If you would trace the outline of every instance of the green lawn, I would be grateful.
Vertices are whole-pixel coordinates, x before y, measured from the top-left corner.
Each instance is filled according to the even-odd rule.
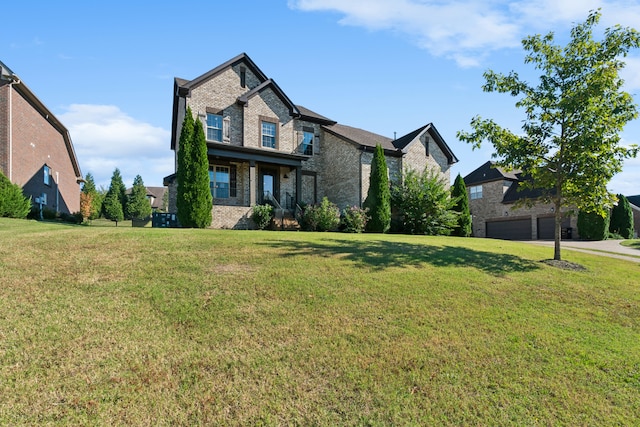
[[[552,256],[552,248],[493,240],[390,235],[93,227],[0,219],[0,425],[569,425],[640,425],[640,266],[636,263],[564,250],[563,258],[587,267],[586,271],[563,271],[539,262]]]

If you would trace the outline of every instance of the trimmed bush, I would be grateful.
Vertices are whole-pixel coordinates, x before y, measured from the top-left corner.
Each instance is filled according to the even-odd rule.
[[[618,203],[612,210],[609,231],[613,234],[617,235],[625,239],[629,239],[633,238],[634,232],[633,212],[627,198],[621,194],[617,194]]]
[[[604,217],[594,212],[588,212],[580,211],[578,214],[578,218],[577,223],[580,236],[582,239],[591,240],[604,240],[607,238],[609,230],[610,214],[608,214]]]
[[[273,206],[267,204],[262,205],[257,205],[253,206],[252,219],[254,223],[258,229],[262,230],[268,227],[272,220],[274,215],[274,211]]]
[[[370,211],[370,219],[367,225],[367,231],[381,233],[389,232],[391,220],[391,198],[387,166],[383,148],[378,144],[376,146],[371,165],[370,182],[367,196],[362,206]]]

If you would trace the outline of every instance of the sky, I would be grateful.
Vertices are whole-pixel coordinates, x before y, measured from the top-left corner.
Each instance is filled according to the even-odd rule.
[[[482,92],[483,74],[488,69],[506,74],[513,70],[535,85],[538,77],[531,65],[525,65],[521,41],[528,35],[554,33],[558,44],[565,45],[571,27],[586,20],[590,10],[601,8],[602,17],[598,32],[617,24],[640,28],[640,1],[634,0],[249,0],[242,1],[194,0],[178,5],[173,0],[47,1],[23,0],[7,9],[0,30],[0,61],[4,62],[69,129],[83,175],[91,172],[98,187],[108,187],[114,168],[119,168],[127,187],[139,173],[147,186],[161,186],[163,177],[174,172],[174,155],[170,145],[173,78],[192,80],[244,51],[268,77],[273,78],[292,101],[340,123],[391,137],[401,136],[432,122],[460,161],[452,169],[452,180],[459,172],[463,177],[493,157],[493,148],[488,142],[476,150],[456,138],[457,131],[470,130],[470,121],[477,114],[519,133],[524,115],[510,95]],[[607,185],[610,191],[627,195],[640,194],[640,158],[626,160],[622,171]],[[627,91],[640,103],[640,52],[632,52],[622,73]],[[621,135],[623,145],[640,144],[640,119],[628,124]]]

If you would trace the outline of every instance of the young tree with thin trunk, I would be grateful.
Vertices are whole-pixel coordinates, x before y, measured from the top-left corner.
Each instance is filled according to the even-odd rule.
[[[621,171],[624,159],[637,156],[638,146],[621,147],[619,134],[626,123],[638,116],[637,108],[630,94],[622,90],[623,82],[618,73],[626,64],[621,60],[631,49],[640,47],[640,33],[634,29],[617,26],[606,29],[602,41],[594,40],[592,34],[601,17],[600,11],[592,11],[585,22],[574,27],[568,44],[563,47],[554,44],[554,34],[529,36],[522,41],[526,52],[525,63],[534,65],[542,74],[536,87],[523,80],[514,72],[504,75],[490,70],[484,73],[485,80],[484,91],[505,93],[520,97],[515,106],[523,109],[526,115],[522,132],[514,133],[489,120],[477,116],[471,120],[472,132],[458,132],[459,139],[471,143],[476,149],[485,139],[492,143],[500,166],[510,169],[520,169],[529,179],[522,183],[523,187],[541,191],[540,203],[553,203],[555,215],[555,235],[554,260],[560,260],[561,223],[565,208],[597,212],[604,217],[615,201],[615,197],[607,191],[606,185],[615,174]]]
[[[147,192],[142,179],[140,175],[137,175],[134,179],[132,188],[130,194],[128,195],[127,210],[128,216],[133,219],[143,219],[147,218],[151,215],[152,211],[151,205],[149,200],[147,197]]]
[[[102,202],[102,198],[97,189],[95,185],[94,179],[91,173],[87,173],[85,177],[85,181],[82,189],[82,193],[90,196],[91,200],[91,208],[90,215],[85,219],[90,219],[90,220],[99,218],[101,210]]]
[[[370,183],[366,199],[363,204],[363,208],[368,210],[370,218],[366,228],[371,232],[385,233],[389,230],[391,219],[390,189],[388,175],[388,171],[384,154],[383,148],[378,144],[375,149],[371,166],[370,179]]]

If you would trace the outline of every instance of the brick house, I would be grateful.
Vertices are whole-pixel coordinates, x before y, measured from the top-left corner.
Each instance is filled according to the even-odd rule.
[[[524,240],[553,239],[555,219],[553,204],[538,203],[530,207],[525,206],[515,207],[516,202],[525,199],[535,200],[537,194],[529,190],[519,190],[519,183],[523,180],[519,171],[508,171],[500,167],[496,166],[495,162],[489,161],[478,168],[463,178],[468,192],[470,210],[472,217],[472,227],[474,237],[485,237],[512,240]],[[566,215],[562,223],[563,239],[572,238],[577,238],[577,217]]]
[[[25,194],[32,197],[33,203],[41,203],[43,207],[62,213],[71,213],[80,211],[80,184],[82,177],[80,169],[68,130],[64,126],[17,76],[0,61],[0,170],[14,183],[22,187]]]
[[[401,179],[403,170],[410,168],[422,171],[427,165],[436,168],[448,184],[450,176],[450,167],[458,161],[433,124],[427,124],[400,138],[394,139],[340,124],[291,101],[274,80],[267,77],[247,55],[243,53],[193,80],[174,79],[171,149],[175,151],[176,167],[179,136],[187,107],[191,108],[194,118],[202,121],[206,134],[210,167],[210,182],[213,199],[213,228],[250,228],[252,206],[270,201],[284,211],[292,212],[298,203],[318,203],[325,196],[342,208],[353,205],[360,206],[366,197],[374,148],[378,143],[383,147],[392,182]],[[176,212],[176,173],[165,178],[164,184],[169,187],[169,212]]]

